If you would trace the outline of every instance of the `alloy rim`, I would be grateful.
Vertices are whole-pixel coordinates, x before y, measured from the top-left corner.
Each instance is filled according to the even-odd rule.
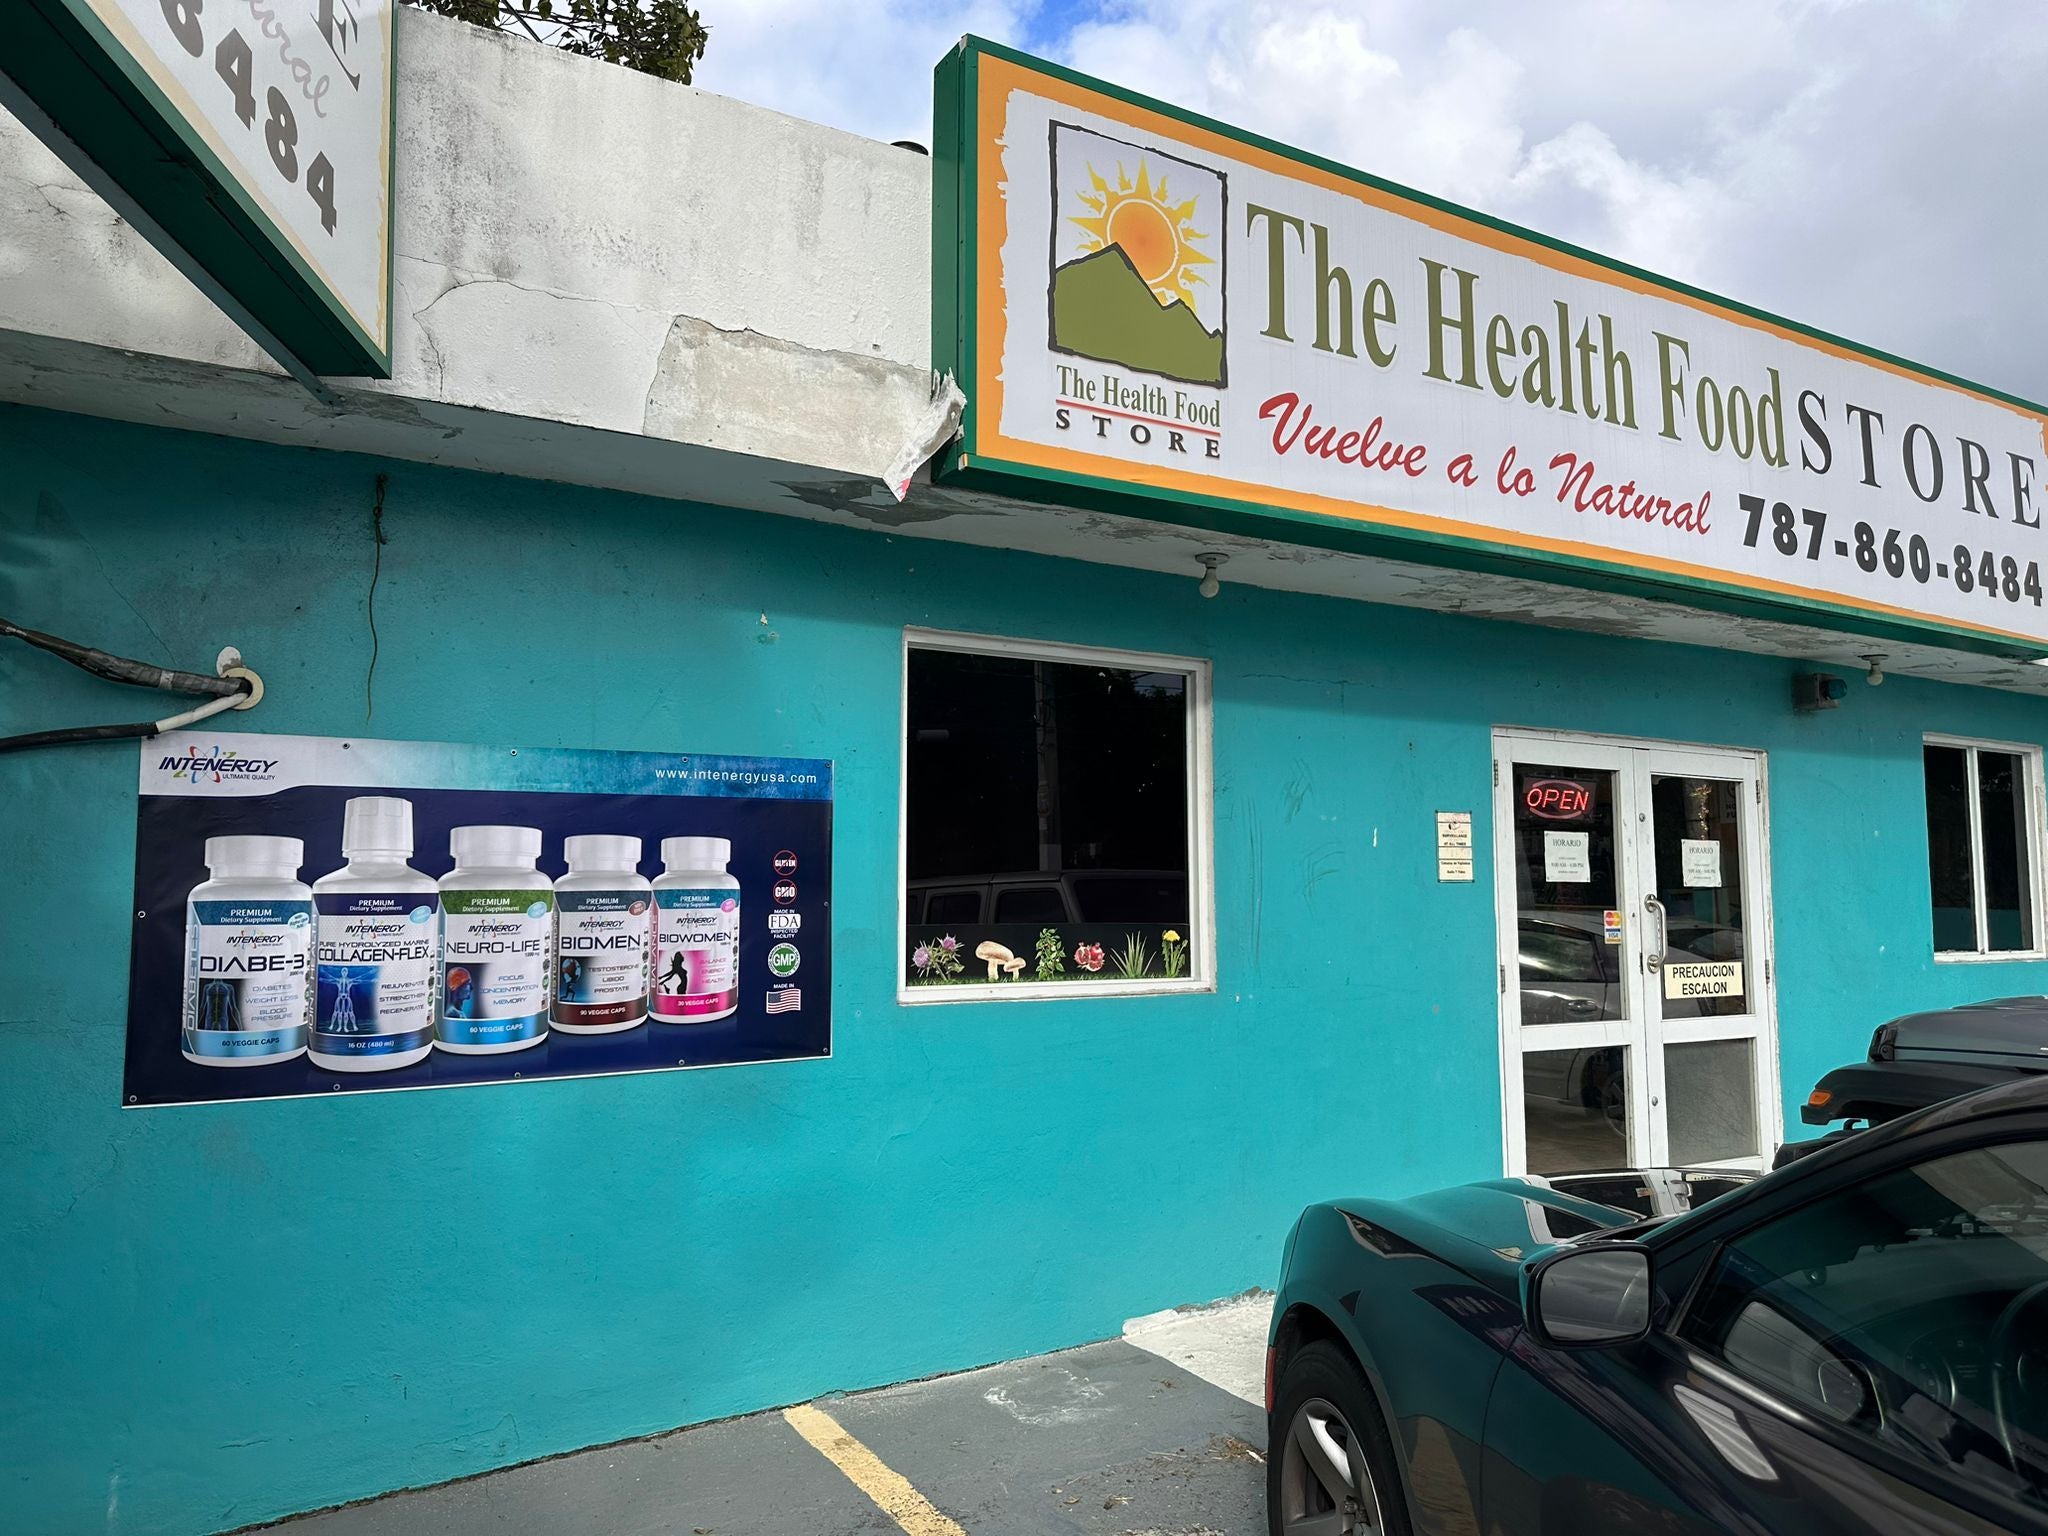
[[[1296,1410],[1283,1442],[1280,1481],[1281,1528],[1290,1536],[1345,1536],[1382,1530],[1380,1506],[1359,1438],[1341,1411],[1324,1399],[1310,1398]]]

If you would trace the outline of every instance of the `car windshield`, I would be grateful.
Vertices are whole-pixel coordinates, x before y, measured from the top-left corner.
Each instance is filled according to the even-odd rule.
[[[1724,1249],[1681,1330],[1742,1375],[1895,1451],[1959,1471],[2005,1494],[2048,1503],[2048,1141],[2032,1140],[1972,1149],[1872,1178],[1754,1230]]]

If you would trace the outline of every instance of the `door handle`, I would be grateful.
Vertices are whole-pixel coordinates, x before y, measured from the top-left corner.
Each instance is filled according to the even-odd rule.
[[[1668,945],[1668,927],[1664,905],[1656,895],[1646,895],[1644,903],[1647,913],[1655,919],[1654,941],[1648,948],[1644,957],[1646,968],[1653,972],[1661,970]]]

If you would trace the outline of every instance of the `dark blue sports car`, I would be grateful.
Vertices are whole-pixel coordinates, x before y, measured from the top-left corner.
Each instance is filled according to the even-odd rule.
[[[1270,1531],[1298,1536],[1387,1531],[1392,1536],[1593,1536],[1597,1533],[2048,1533],[2048,1078],[1952,1100],[1831,1146],[1762,1178],[1667,1171],[1494,1181],[1397,1201],[1341,1201],[1308,1208],[1288,1241],[1268,1360]]]

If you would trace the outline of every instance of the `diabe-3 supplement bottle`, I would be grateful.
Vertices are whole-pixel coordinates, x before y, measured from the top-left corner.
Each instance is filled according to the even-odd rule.
[[[316,1001],[308,1054],[312,1064],[330,1071],[364,1072],[394,1069],[420,1062],[432,1051],[441,905],[437,883],[408,864],[413,848],[412,804],[398,797],[365,796],[345,802],[342,841],[346,866],[317,880],[312,887],[316,934]]]
[[[732,1015],[738,1007],[739,882],[726,871],[732,853],[729,839],[709,837],[671,837],[661,841],[664,873],[652,882],[656,907],[656,972],[652,1015],[659,1022],[686,1024],[707,1022]]]
[[[526,1049],[546,1039],[554,938],[555,901],[551,883],[534,867],[543,843],[539,829],[513,826],[465,826],[451,830],[452,871],[439,881],[443,913],[443,960],[435,1044],[439,1049],[460,1054],[492,1054]]]
[[[636,837],[611,835],[577,835],[563,840],[568,872],[555,882],[558,920],[552,1027],[567,1033],[602,1034],[632,1029],[646,1021],[652,965],[653,901],[650,882],[637,872],[643,843]]]
[[[303,842],[297,838],[236,834],[206,839],[205,860],[212,878],[194,887],[188,896],[186,961],[180,1043],[185,1058],[206,1066],[241,1067],[285,1062],[305,1052],[312,1007],[314,930],[312,892],[295,877],[303,861]]]

